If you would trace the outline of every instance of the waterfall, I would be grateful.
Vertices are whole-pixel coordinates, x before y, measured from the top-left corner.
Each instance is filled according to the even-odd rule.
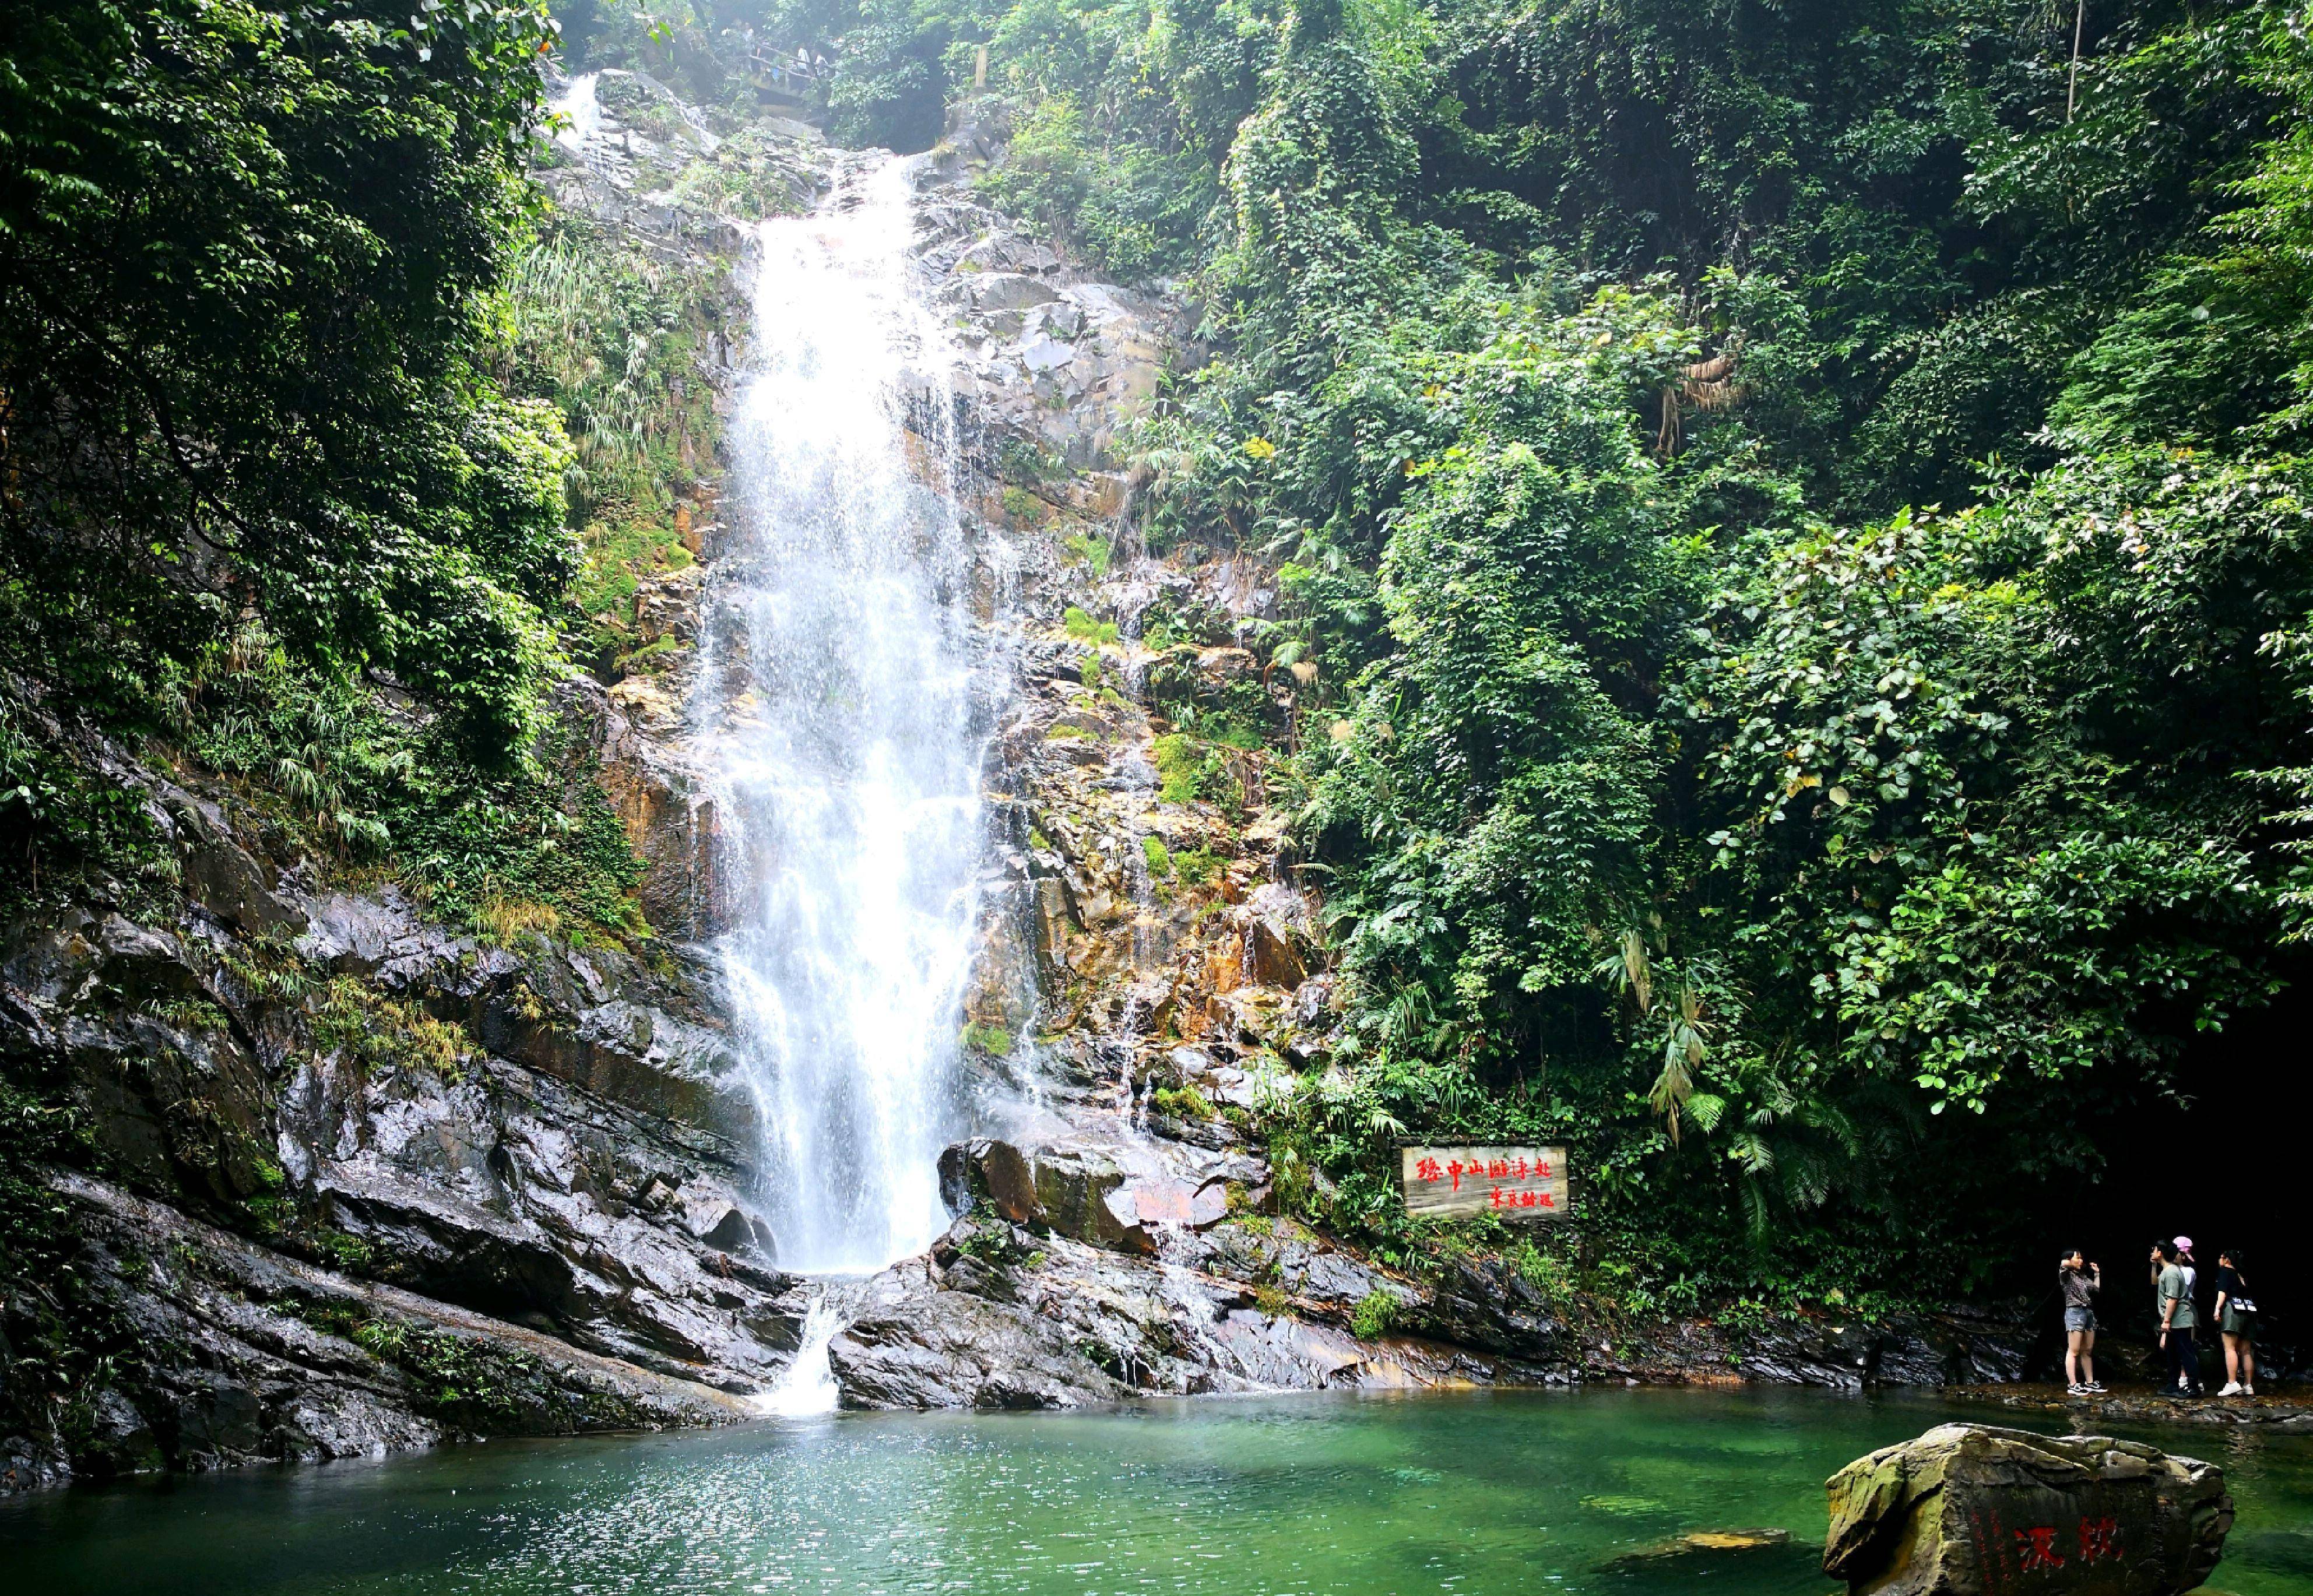
[[[597,93],[599,73],[589,71],[570,78],[563,93],[552,100],[548,110],[566,119],[554,132],[556,140],[573,152],[583,152],[586,142],[602,126],[602,111]]]
[[[712,773],[729,928],[718,943],[763,1132],[761,1192],[780,1265],[805,1274],[863,1274],[923,1248],[945,1223],[935,1162],[955,1124],[961,1001],[973,942],[984,728],[974,714],[967,562],[954,504],[953,377],[944,330],[919,300],[914,272],[907,162],[840,166],[834,193],[814,214],[761,226],[752,364],[729,428],[732,542],[716,560],[699,715],[701,756]]]
[[[831,1413],[838,1406],[840,1392],[829,1359],[829,1345],[843,1321],[842,1310],[830,1293],[823,1290],[810,1301],[796,1355],[777,1386],[752,1398],[755,1408],[769,1416],[799,1417]]]

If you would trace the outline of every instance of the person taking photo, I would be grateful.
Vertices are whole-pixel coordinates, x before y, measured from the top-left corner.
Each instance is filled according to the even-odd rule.
[[[2060,1258],[2059,1282],[2066,1340],[2065,1367],[2070,1396],[2103,1393],[2106,1389],[2094,1376],[2093,1354],[2097,1326],[2092,1300],[2101,1288],[2100,1265],[2087,1262],[2081,1250],[2075,1247]]]

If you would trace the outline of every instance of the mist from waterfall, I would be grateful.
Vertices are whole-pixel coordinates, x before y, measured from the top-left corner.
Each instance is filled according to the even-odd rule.
[[[731,536],[717,560],[701,682],[700,745],[716,795],[729,928],[719,942],[763,1130],[761,1201],[782,1267],[806,1273],[865,1273],[925,1248],[945,1223],[935,1162],[955,1122],[958,1031],[975,921],[982,740],[973,723],[966,560],[954,506],[952,374],[945,334],[915,290],[907,163],[893,161],[840,169],[836,190],[814,214],[761,225],[751,365],[729,428]]]

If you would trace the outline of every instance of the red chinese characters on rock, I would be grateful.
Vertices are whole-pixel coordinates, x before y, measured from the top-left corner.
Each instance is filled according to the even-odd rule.
[[[2083,1518],[2079,1525],[2080,1558],[2082,1563],[2089,1564],[2105,1560],[2120,1561],[2121,1557],[2115,1519],[2109,1516],[2093,1520]]]
[[[2060,1549],[2056,1526],[2036,1526],[2014,1530],[2018,1553],[2020,1573],[2053,1572],[2066,1567],[2067,1560]],[[2081,1518],[2077,1525],[2078,1561],[2083,1565],[2123,1560],[2116,1521],[2112,1517]]]
[[[2057,1569],[2064,1566],[2064,1559],[2055,1549],[2054,1526],[2018,1529],[2014,1533],[2021,1552],[2020,1570],[2027,1573],[2045,1569]]]

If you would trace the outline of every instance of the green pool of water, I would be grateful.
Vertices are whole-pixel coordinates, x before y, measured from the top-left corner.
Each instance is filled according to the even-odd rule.
[[[12,1593],[263,1596],[327,1592],[571,1593],[577,1596],[699,1596],[760,1592],[960,1592],[1067,1596],[1207,1592],[1214,1596],[1380,1596],[1394,1592],[1798,1592],[1822,1596],[1823,1479],[1852,1457],[1955,1415],[1992,1416],[1923,1401],[1804,1391],[1623,1390],[1212,1400],[1068,1415],[849,1415],[727,1432],[475,1446],[380,1463],[260,1470],[39,1495],[0,1503],[0,1569]],[[2240,1517],[2215,1587],[2244,1596],[2313,1593],[2313,1440],[2182,1427],[2132,1433],[2225,1467]],[[1685,1531],[1757,1527],[1789,1530],[1788,1546],[1667,1557],[1642,1555]]]

